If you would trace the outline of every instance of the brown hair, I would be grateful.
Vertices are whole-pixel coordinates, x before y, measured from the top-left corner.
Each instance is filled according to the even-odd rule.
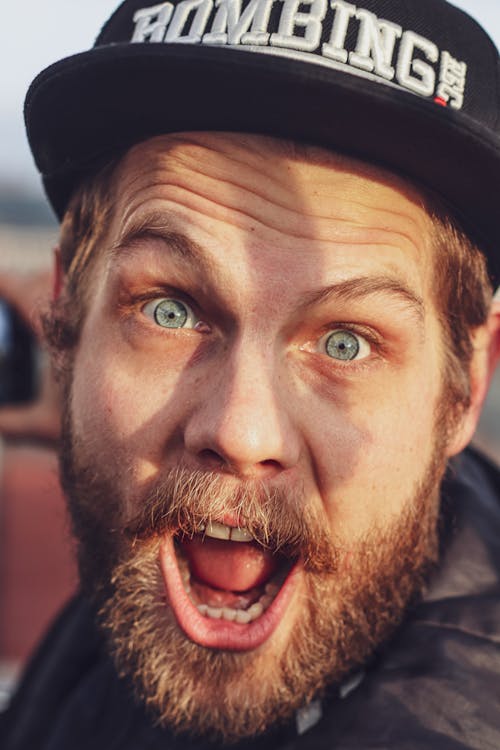
[[[106,165],[96,174],[86,179],[72,197],[61,224],[59,239],[59,249],[61,268],[65,278],[60,297],[53,303],[50,310],[42,316],[42,320],[45,337],[54,357],[56,368],[62,354],[71,352],[76,347],[90,296],[91,284],[91,273],[93,262],[99,254],[99,247],[103,244],[111,219],[113,210],[112,189],[113,178],[118,161],[114,160]]]
[[[488,271],[486,258],[479,248],[451,218],[440,210],[430,210],[432,224],[434,255],[434,302],[440,320],[445,354],[444,381],[446,388],[446,406],[452,411],[446,416],[451,424],[470,404],[470,365],[473,352],[473,332],[487,321],[492,302],[493,290]]]

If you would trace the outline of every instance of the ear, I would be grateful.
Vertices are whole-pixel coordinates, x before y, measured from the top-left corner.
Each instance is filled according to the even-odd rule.
[[[54,249],[54,264],[52,298],[54,302],[58,300],[60,296],[63,287],[64,281],[64,272],[62,266],[60,249],[57,245]]]
[[[498,292],[494,299],[487,322],[473,333],[473,353],[470,368],[470,404],[463,416],[456,432],[450,439],[447,452],[449,457],[463,450],[470,441],[474,435],[493,374],[500,359],[500,296]]]

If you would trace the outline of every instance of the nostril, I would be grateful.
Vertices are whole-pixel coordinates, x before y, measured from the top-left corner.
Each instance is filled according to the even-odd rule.
[[[261,467],[275,471],[279,471],[282,467],[282,466],[279,461],[278,461],[270,459],[268,460],[264,460],[259,463]]]
[[[267,476],[279,472],[282,468],[280,462],[272,459],[263,460],[250,467],[244,467],[231,461],[230,457],[225,457],[215,450],[209,448],[200,450],[197,454],[198,460],[206,470],[228,471],[235,474],[244,474],[249,473],[258,476]]]
[[[220,468],[225,462],[222,456],[215,451],[211,449],[203,449],[199,451],[198,456],[200,460],[205,466],[210,467],[214,467]]]

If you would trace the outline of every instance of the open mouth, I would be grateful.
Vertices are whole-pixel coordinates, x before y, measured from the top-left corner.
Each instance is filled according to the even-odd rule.
[[[212,522],[193,535],[169,534],[164,536],[160,548],[160,566],[171,607],[180,627],[191,640],[205,647],[230,650],[249,650],[260,645],[270,637],[282,619],[295,589],[300,562],[281,553],[274,552],[258,543],[247,529],[228,524]]]

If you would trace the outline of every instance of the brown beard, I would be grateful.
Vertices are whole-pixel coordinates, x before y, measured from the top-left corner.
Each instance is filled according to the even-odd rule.
[[[63,438],[62,473],[77,541],[82,585],[100,606],[100,618],[119,674],[132,680],[137,696],[148,708],[158,724],[182,732],[228,742],[255,735],[290,719],[295,711],[362,664],[391,635],[422,590],[438,555],[437,533],[440,483],[445,465],[442,441],[437,440],[433,458],[401,515],[389,527],[374,530],[346,550],[346,542],[332,537],[323,508],[312,509],[300,489],[291,494],[256,483],[241,483],[227,477],[177,469],[170,472],[133,503],[141,512],[137,518],[124,519],[112,472],[94,458],[91,469],[83,460],[84,450],[73,440],[67,417]],[[200,522],[221,517],[221,511],[238,513],[241,523],[251,529],[262,543],[304,561],[305,595],[285,645],[273,640],[249,653],[233,653],[206,649],[190,641],[179,628],[167,601],[158,562],[159,535],[168,532],[192,533]]]

